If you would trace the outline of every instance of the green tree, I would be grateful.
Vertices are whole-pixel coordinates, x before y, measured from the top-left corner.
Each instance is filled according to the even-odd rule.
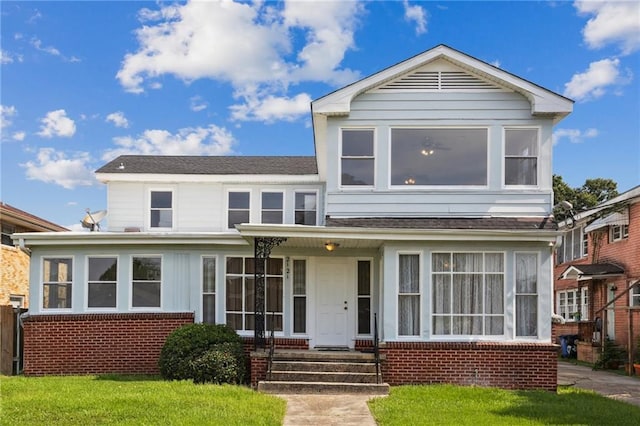
[[[603,202],[619,195],[617,189],[617,183],[611,179],[599,178],[587,179],[581,187],[571,188],[563,179],[560,175],[553,175],[554,205],[557,205],[563,201],[567,201],[572,204],[574,212],[578,212],[592,208]],[[563,220],[569,212],[564,211],[561,209],[557,209],[553,212],[557,220]]]

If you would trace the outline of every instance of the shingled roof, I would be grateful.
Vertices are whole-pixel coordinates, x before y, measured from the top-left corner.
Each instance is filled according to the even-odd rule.
[[[328,217],[325,225],[333,227],[354,227],[400,229],[474,229],[497,230],[557,230],[557,224],[548,218],[533,218],[529,217],[521,218],[500,217],[482,218],[391,218],[387,217],[367,218],[336,218]]]
[[[275,175],[302,175],[317,174],[316,158],[312,156],[177,156],[135,155],[121,155],[97,170],[96,173],[107,173],[122,174],[135,173],[154,174],[227,175],[232,174]]]

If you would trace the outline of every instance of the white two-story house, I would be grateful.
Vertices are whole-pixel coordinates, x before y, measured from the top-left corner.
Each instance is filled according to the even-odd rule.
[[[108,186],[108,232],[18,234],[14,239],[31,250],[31,309],[25,323],[25,374],[156,371],[159,350],[168,332],[188,322],[228,323],[252,345],[261,346],[264,334],[274,330],[277,347],[308,349],[337,348],[360,351],[371,347],[377,327],[385,381],[391,384],[446,382],[520,388],[555,389],[557,348],[551,340],[553,250],[558,233],[552,218],[552,127],[572,111],[572,101],[530,82],[442,44],[312,102],[315,157],[195,157],[121,156],[99,169],[96,177]]]

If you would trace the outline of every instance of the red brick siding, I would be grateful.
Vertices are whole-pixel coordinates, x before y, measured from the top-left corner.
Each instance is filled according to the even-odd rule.
[[[260,349],[256,352],[252,352],[254,348],[254,338],[244,338],[244,349],[248,359],[248,366],[250,373],[250,383],[253,388],[257,388],[257,385],[260,380],[265,380],[267,375],[268,365],[267,356],[268,358],[268,349]],[[275,348],[280,349],[290,349],[305,350],[309,349],[308,339],[284,338],[275,338]]]
[[[40,315],[28,317],[24,322],[24,375],[31,375],[120,373],[125,374],[158,374],[158,360],[160,351],[168,335],[177,328],[194,321],[194,313],[132,313],[123,314]]]
[[[447,383],[462,385],[473,385],[497,387],[507,389],[539,389],[555,391],[557,382],[557,362],[558,346],[548,344],[510,344],[488,343],[450,343],[420,342],[412,343],[390,342],[383,345],[381,352],[386,358],[382,365],[383,379],[391,385]]]

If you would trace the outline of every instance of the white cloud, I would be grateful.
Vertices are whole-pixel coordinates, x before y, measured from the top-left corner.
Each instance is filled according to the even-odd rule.
[[[421,6],[416,5],[410,6],[408,0],[403,0],[403,4],[405,13],[405,20],[415,22],[416,27],[415,29],[416,35],[420,35],[427,32],[427,13],[425,9]]]
[[[0,105],[0,128],[3,128],[11,126],[12,122],[11,118],[17,115],[17,110],[14,106],[10,106]]]
[[[14,60],[11,54],[5,50],[1,49],[0,50],[0,64],[5,64],[12,63],[15,61]]]
[[[42,119],[41,131],[37,133],[40,136],[50,138],[55,136],[66,137],[72,137],[75,133],[76,129],[75,122],[71,119],[67,117],[64,109],[48,112],[46,116]]]
[[[55,56],[59,56],[61,55],[60,51],[56,48],[52,46],[47,46],[43,47],[42,45],[42,41],[34,37],[35,38],[32,38],[30,42],[32,46],[38,50],[51,55]]]
[[[73,189],[79,186],[89,186],[93,185],[97,182],[92,171],[89,167],[90,159],[89,153],[83,152],[76,153],[69,157],[63,152],[50,148],[41,148],[37,154],[36,160],[21,164],[26,170],[26,175],[29,180],[36,180],[48,183],[53,183],[61,186],[67,189]]]
[[[500,68],[501,66],[501,61],[497,59],[489,63],[495,67]]]
[[[589,128],[588,130],[582,131],[578,129],[558,129],[553,132],[553,145],[555,145],[561,141],[562,139],[566,138],[572,143],[580,143],[584,142],[584,139],[593,138],[597,137],[599,133],[597,129],[593,128]]]
[[[607,87],[626,84],[630,81],[630,75],[626,78],[621,75],[619,70],[620,59],[605,59],[591,63],[585,72],[574,74],[569,82],[565,84],[564,96],[580,101],[594,99],[599,97],[605,94]]]
[[[640,3],[636,1],[613,1],[609,2],[593,1],[577,1],[573,4],[581,15],[594,15],[589,20],[583,30],[583,37],[588,46],[595,49],[600,48],[608,44],[617,44],[623,54],[629,54],[636,50],[640,49]]]
[[[247,100],[247,103],[240,105],[234,105],[230,107],[232,114],[232,119],[240,121],[264,121],[269,123],[278,120],[293,121],[303,116],[308,116],[310,112],[310,105],[311,99],[308,94],[302,93],[293,98],[272,96],[251,98]]]
[[[26,135],[27,134],[23,131],[18,131],[13,133],[12,138],[17,141],[22,141],[25,139]]]
[[[109,161],[120,155],[132,154],[149,155],[223,155],[231,153],[235,140],[232,134],[225,129],[214,125],[206,127],[188,128],[180,129],[175,135],[165,130],[147,130],[142,134],[136,137],[118,137],[113,139],[117,148],[105,151],[102,157],[103,161]]]
[[[129,127],[129,123],[123,112],[119,111],[108,114],[105,120],[107,122],[111,122],[117,127],[123,128],[127,128]]]
[[[156,11],[141,9],[139,19],[145,24],[135,31],[139,46],[138,50],[125,56],[116,77],[126,91],[140,93],[159,84],[158,76],[171,75],[188,82],[204,78],[220,80],[232,84],[235,96],[286,97],[289,85],[303,81],[323,82],[338,85],[350,83],[360,76],[357,72],[341,67],[345,52],[354,47],[353,35],[363,6],[358,2],[325,1],[317,2],[286,1],[282,4],[258,1],[254,3],[220,2],[195,2],[165,6]],[[303,46],[294,52],[294,37],[304,40]],[[246,98],[245,106],[253,104],[254,99]],[[259,113],[247,112],[246,117],[256,117]],[[242,37],[230,37],[229,34],[242,34]]]
[[[194,96],[190,98],[190,108],[192,111],[197,112],[201,111],[207,108],[208,106],[207,102],[203,100],[200,96]]]

